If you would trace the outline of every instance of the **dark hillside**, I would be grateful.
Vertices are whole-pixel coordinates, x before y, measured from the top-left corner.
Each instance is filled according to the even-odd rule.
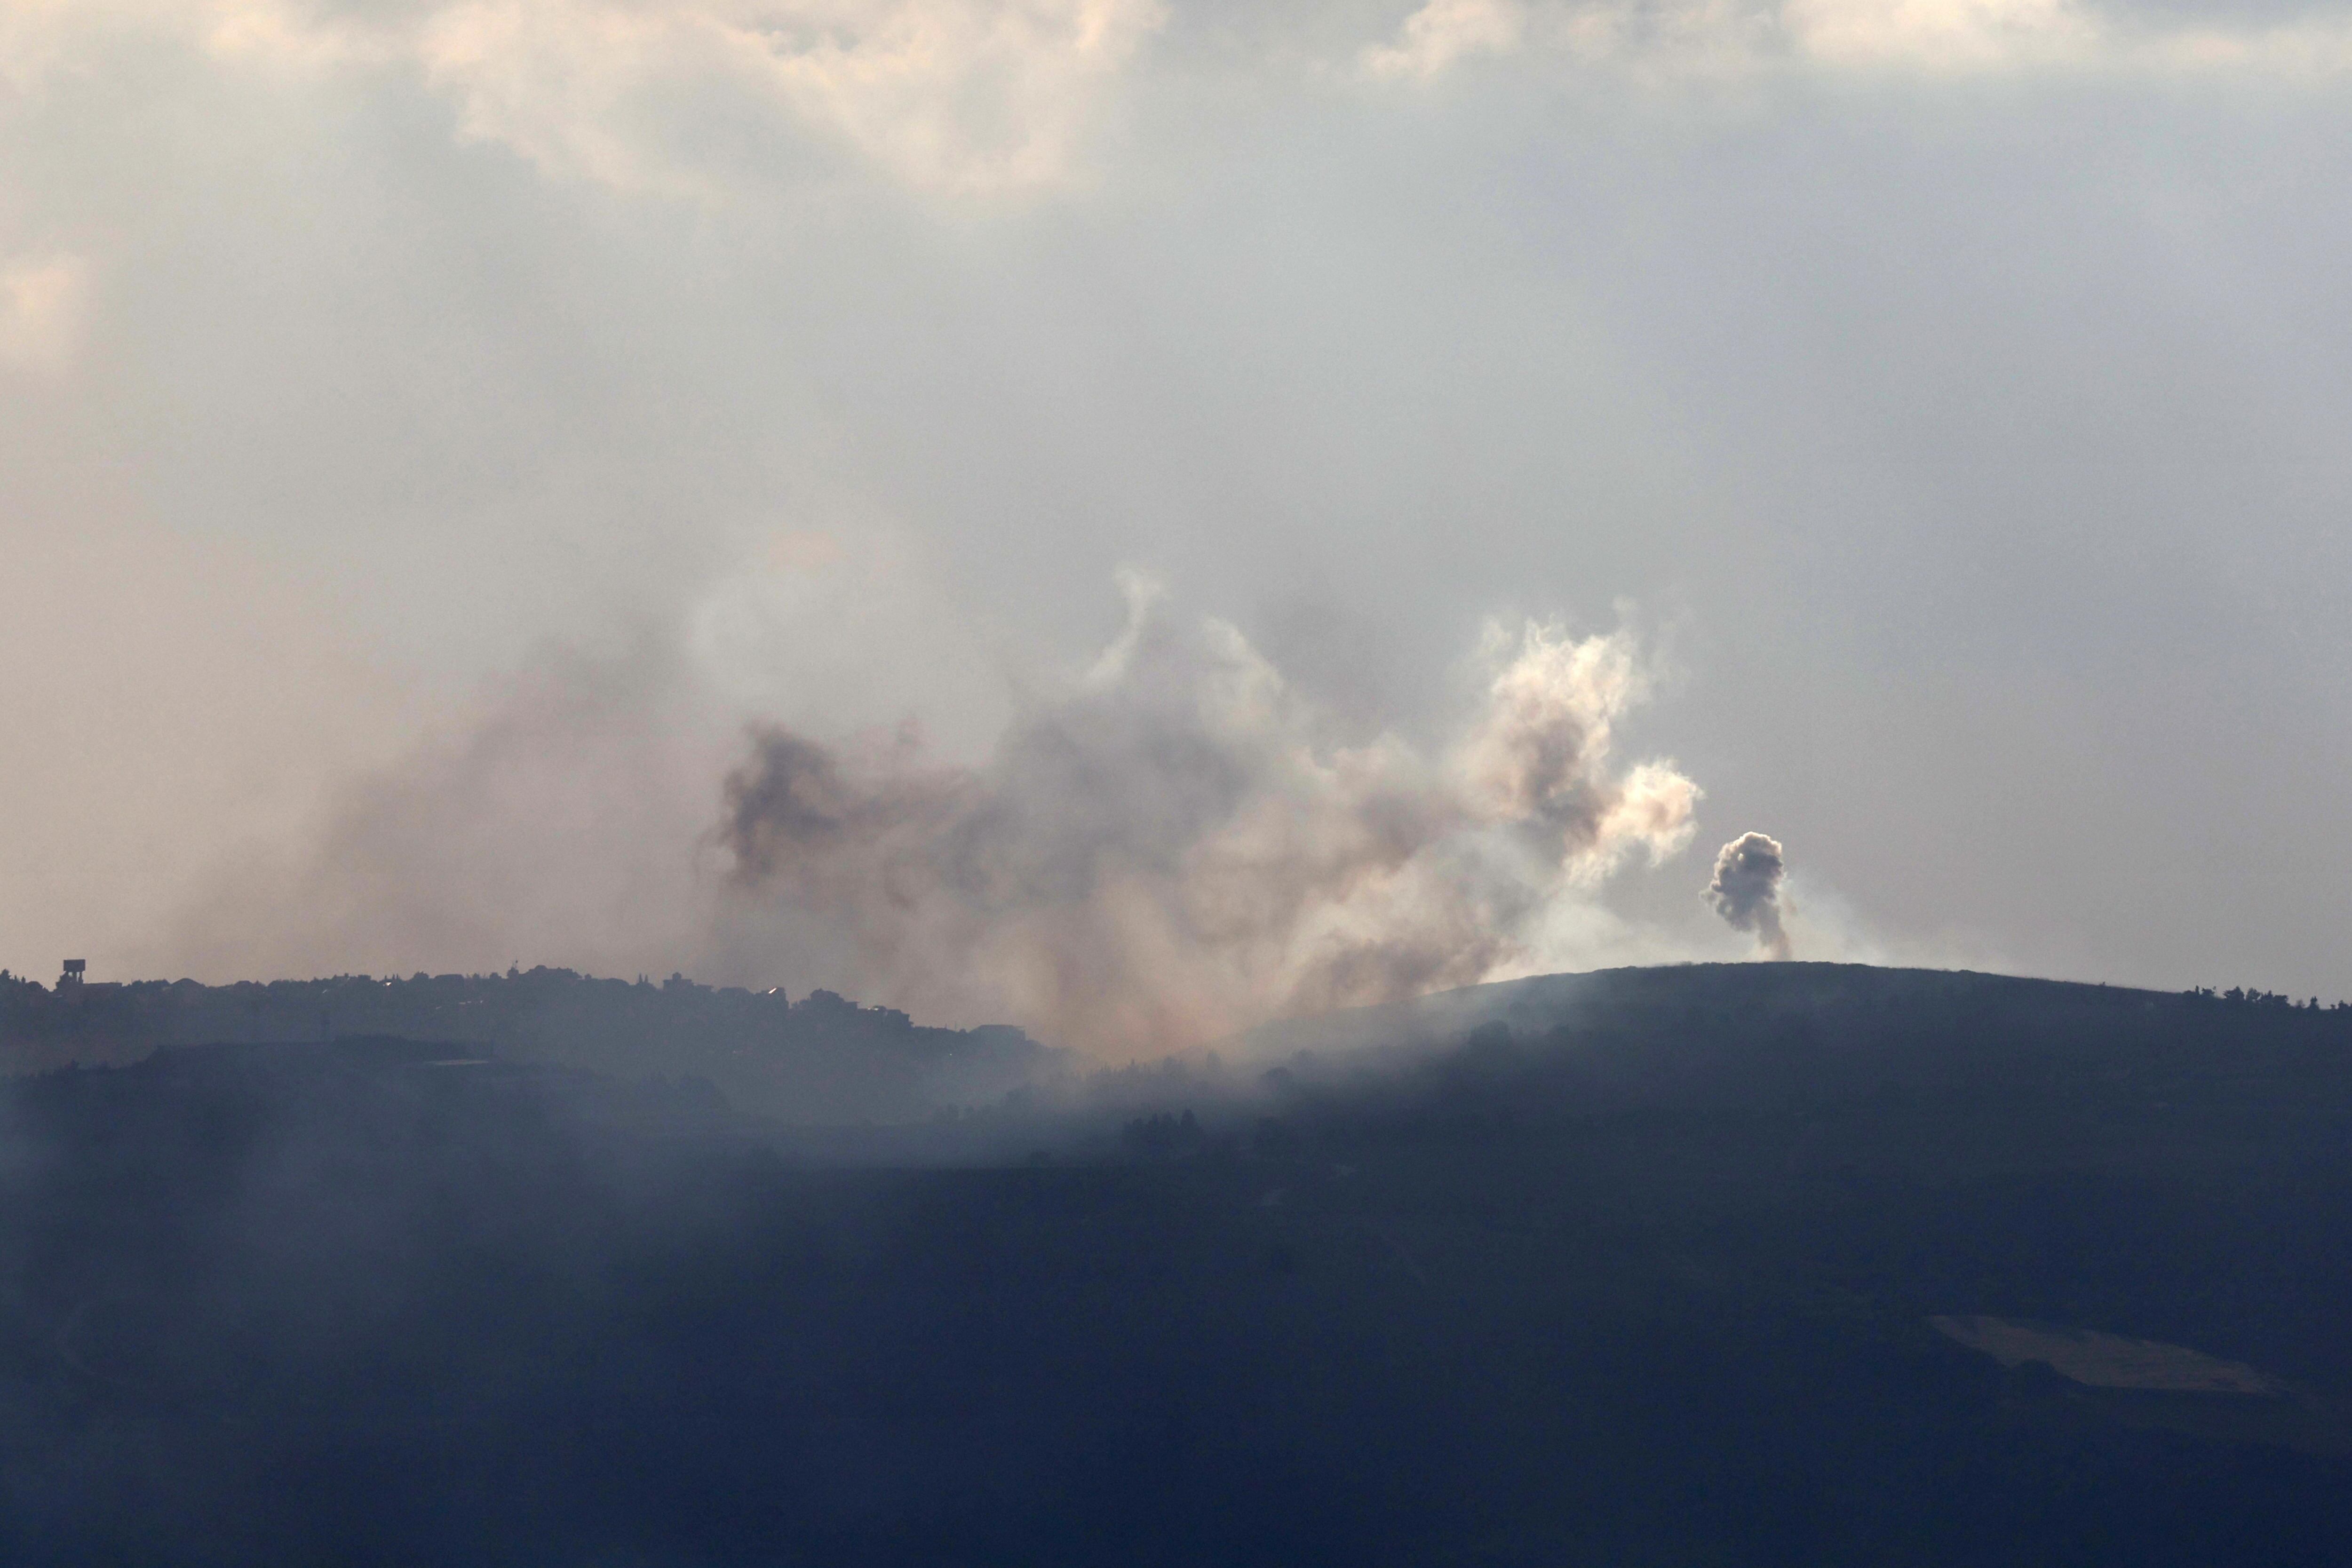
[[[1820,1105],[1903,1089],[2011,1094],[2066,1089],[2110,1096],[2130,1084],[2158,1095],[2184,1074],[2208,1100],[2217,1092],[2259,1100],[2277,1110],[2329,1082],[2352,1055],[2352,1006],[2172,993],[1966,973],[1807,963],[1750,963],[1607,971],[1497,983],[1402,1004],[1268,1026],[1239,1043],[1249,1058],[1318,1082],[1405,1073],[1423,1058],[1470,1047],[1467,1060],[1533,1073],[1580,1104],[1707,1103]]]
[[[2331,1117],[2342,1116],[2352,1062],[2352,1008],[2161,993],[1960,973],[1876,970],[1859,965],[1757,964],[1600,972],[1475,987],[1395,1008],[1337,1015],[1261,1032],[1248,1043],[1286,1092],[1316,1099],[1360,1094],[1423,1109],[1430,1099],[1475,1095],[1481,1082],[1567,1113],[1664,1106],[1797,1111],[1923,1096],[1950,1114],[1981,1103],[1987,1115],[1967,1128],[1968,1159],[1999,1157],[2000,1106],[2099,1113],[2108,1124],[2130,1123],[2129,1136],[2093,1142],[2169,1161],[2181,1153],[2162,1133],[2174,1126],[2198,1139],[2324,1137]],[[2066,1141],[2022,1131],[2016,1141],[2025,1160],[2080,1159],[2087,1121]]]
[[[1002,1165],[827,1170],[688,1084],[635,1083],[390,1042],[218,1047],[15,1082],[0,1178],[0,1555],[27,1563],[2078,1564],[2339,1563],[2352,1531],[2352,1029],[2339,1012],[1988,978],[1762,965],[1564,977],[1442,998],[1377,1031],[1352,1016],[1268,1065],[1132,1077],[1174,1091],[1106,1134],[1099,1110],[1024,1125],[1036,1151]]]

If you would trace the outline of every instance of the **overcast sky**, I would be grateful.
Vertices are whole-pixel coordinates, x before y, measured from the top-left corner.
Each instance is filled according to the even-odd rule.
[[[1320,0],[0,0],[0,963],[46,980],[70,952],[107,978],[573,966],[805,986],[835,977],[803,932],[744,915],[715,847],[723,782],[759,719],[849,746],[916,721],[930,756],[965,763],[1121,634],[1123,567],[1163,584],[1172,616],[1229,621],[1348,742],[1390,734],[1434,753],[1483,679],[1482,631],[1535,619],[1641,650],[1616,754],[1669,763],[1703,791],[1686,847],[1582,883],[1538,957],[1551,966],[1750,952],[1702,901],[1716,846],[1755,829],[1785,845],[1797,955],[1958,963],[2117,982],[2352,994],[2352,7],[2064,0],[1702,0],[1649,5]]]

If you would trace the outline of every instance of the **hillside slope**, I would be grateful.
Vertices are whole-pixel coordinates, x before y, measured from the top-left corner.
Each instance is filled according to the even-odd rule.
[[[1969,976],[1747,965],[1521,982],[1267,1046],[1274,1061],[1124,1076],[1118,1099],[1021,1112],[1011,1160],[929,1169],[837,1169],[692,1089],[377,1045],[230,1047],[16,1079],[0,1113],[0,1552],[13,1562],[1347,1564],[2335,1564],[2352,1530],[2352,1031],[2331,1011]]]

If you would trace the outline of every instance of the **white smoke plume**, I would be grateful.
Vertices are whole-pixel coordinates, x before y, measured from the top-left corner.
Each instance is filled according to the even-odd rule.
[[[1496,642],[1484,697],[1449,742],[1430,752],[1387,731],[1359,744],[1333,741],[1326,717],[1227,624],[1175,625],[1146,585],[1131,584],[1129,627],[1086,677],[1021,714],[981,767],[929,766],[911,736],[852,753],[777,728],[755,731],[752,754],[729,777],[719,837],[743,895],[842,942],[859,994],[923,1011],[961,1011],[981,995],[1055,1040],[1105,1056],[1150,1054],[1192,1045],[1280,1014],[1390,999],[1482,979],[1520,958],[1539,915],[1602,879],[1632,851],[1658,862],[1687,844],[1699,788],[1665,761],[1612,767],[1612,723],[1644,695],[1644,676],[1626,634],[1576,639],[1540,623]]]
[[[1763,833],[1748,832],[1720,848],[1706,897],[1717,912],[1735,930],[1755,933],[1760,947],[1773,958],[1786,960],[1791,956],[1791,944],[1781,921],[1780,886],[1786,872],[1782,845]]]

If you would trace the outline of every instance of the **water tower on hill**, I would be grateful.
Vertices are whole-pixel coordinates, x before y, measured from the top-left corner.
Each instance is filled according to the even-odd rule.
[[[58,984],[58,989],[78,988],[83,984],[87,964],[84,959],[73,958],[63,961],[63,970]]]

